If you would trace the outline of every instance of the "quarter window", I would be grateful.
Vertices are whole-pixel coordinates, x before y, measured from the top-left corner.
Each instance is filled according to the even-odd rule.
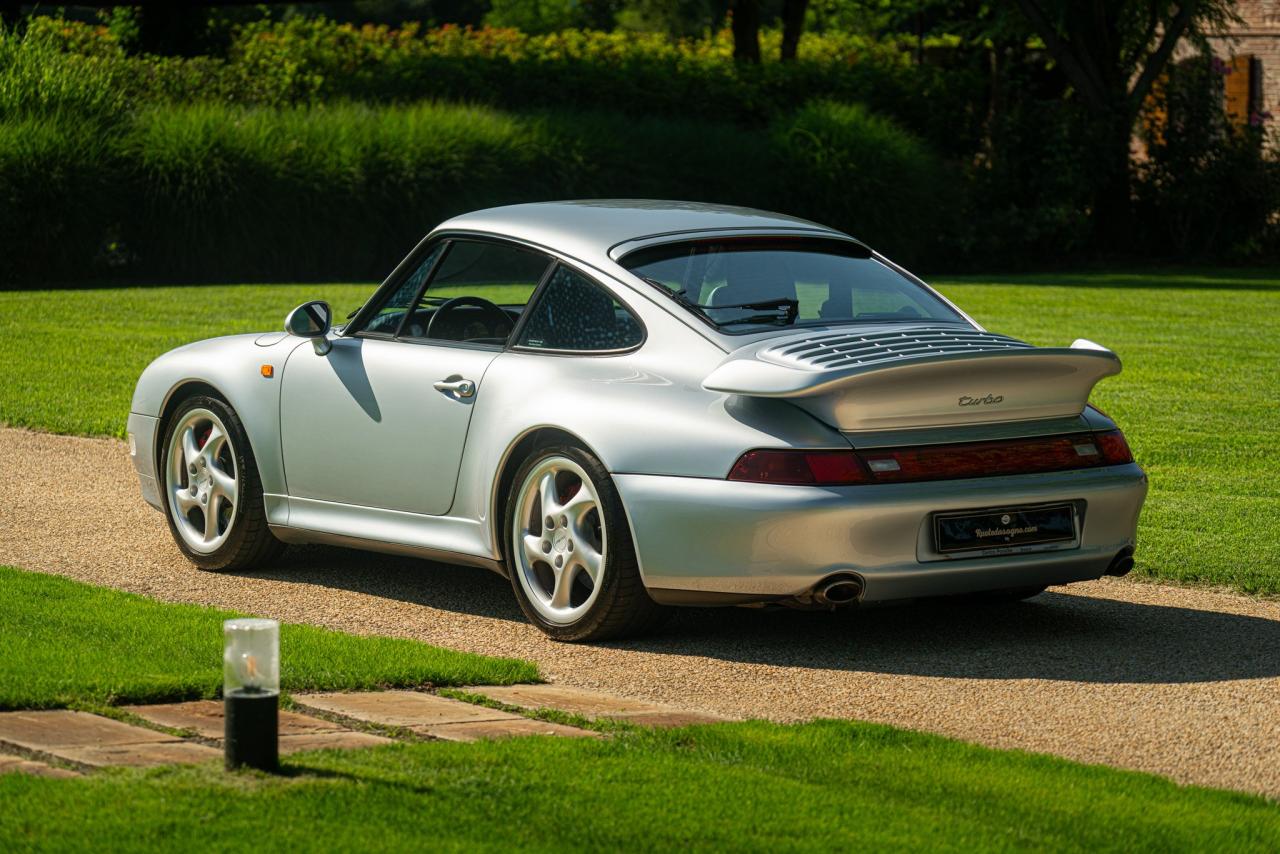
[[[609,293],[582,275],[564,266],[559,266],[552,275],[540,297],[532,307],[517,344],[530,349],[566,351],[608,351],[625,349],[638,345],[643,339],[643,331],[637,319]]]

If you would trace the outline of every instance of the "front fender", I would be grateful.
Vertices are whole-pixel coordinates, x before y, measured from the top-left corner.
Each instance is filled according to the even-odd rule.
[[[306,341],[280,333],[237,335],[204,340],[169,351],[153,361],[140,376],[131,403],[131,414],[159,419],[174,398],[193,384],[203,384],[211,387],[231,405],[242,421],[257,463],[264,493],[281,495],[286,492],[279,429],[279,404],[282,369],[289,353]],[[150,450],[152,460],[157,462],[164,429],[157,424]],[[271,364],[273,377],[265,377],[262,367]]]

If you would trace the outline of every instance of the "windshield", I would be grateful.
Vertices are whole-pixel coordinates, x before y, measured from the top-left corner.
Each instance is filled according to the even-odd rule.
[[[621,259],[626,268],[664,291],[706,321],[729,333],[760,331],[762,327],[846,323],[965,322],[960,315],[932,293],[875,258],[861,245],[841,240],[732,238],[667,244],[634,252]]]

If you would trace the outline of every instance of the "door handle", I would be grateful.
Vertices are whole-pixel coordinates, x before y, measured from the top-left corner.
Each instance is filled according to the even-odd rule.
[[[471,398],[475,393],[476,387],[474,382],[466,379],[454,379],[437,381],[433,385],[434,389],[444,392],[450,393],[460,398]]]

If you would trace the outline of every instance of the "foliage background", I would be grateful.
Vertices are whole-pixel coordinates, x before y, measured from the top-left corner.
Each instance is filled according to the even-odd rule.
[[[195,281],[381,278],[424,232],[449,215],[491,205],[567,197],[640,197],[714,201],[780,210],[843,228],[911,267],[956,270],[1076,265],[1096,258],[1100,248],[1090,221],[1089,123],[1044,52],[1020,43],[997,76],[984,66],[995,52],[962,47],[953,36],[910,41],[835,29],[805,34],[796,62],[735,63],[727,31],[682,38],[659,32],[566,30],[537,34],[496,27],[352,25],[315,17],[257,18],[211,26],[222,46],[185,57],[139,52],[129,18],[118,15],[101,24],[39,16],[0,35],[0,285],[65,284],[94,280]],[[1261,260],[1278,256],[1280,169],[1263,147],[1261,128],[1235,129],[1222,116],[1215,65],[1195,60],[1169,74],[1157,103],[1167,135],[1148,131],[1134,192],[1136,229],[1125,250],[1136,259]],[[764,56],[776,57],[781,33],[763,31]]]

